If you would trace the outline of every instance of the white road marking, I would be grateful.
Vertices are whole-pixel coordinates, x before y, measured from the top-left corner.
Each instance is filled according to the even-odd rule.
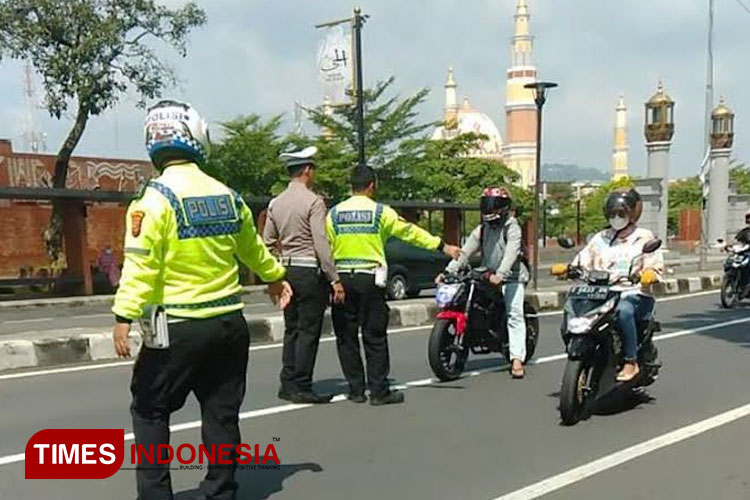
[[[28,323],[45,322],[54,320],[56,318],[37,318],[33,319],[13,320],[4,321],[3,323],[6,324],[19,324]]]
[[[246,420],[304,409],[314,406],[309,404],[287,404],[278,406],[259,409],[240,413],[239,420]],[[665,340],[721,328],[732,325],[750,322],[750,317],[709,325],[693,329],[684,330],[654,337],[654,341]],[[394,389],[405,390],[409,388],[429,385],[440,381],[435,378],[426,378],[394,385]],[[507,363],[499,366],[472,371],[464,374],[463,378],[473,378],[484,374],[497,372],[508,368]],[[528,365],[539,365],[567,359],[567,353],[562,353],[531,360]],[[195,420],[170,426],[170,432],[200,428],[201,420]],[[0,466],[2,465],[24,461],[24,454],[14,454],[0,457]],[[346,401],[345,395],[339,394],[333,398],[332,403]],[[125,434],[125,441],[134,440],[133,432]],[[525,498],[532,499],[537,497],[508,497],[517,500]],[[504,496],[494,500],[507,500]],[[750,414],[750,403],[748,406],[748,414]],[[411,327],[415,329],[421,327]]]
[[[730,423],[750,415],[750,403],[675,430],[613,453],[583,465],[496,498],[492,500],[532,500],[558,490],[602,472],[647,454],[694,437],[713,429]]]

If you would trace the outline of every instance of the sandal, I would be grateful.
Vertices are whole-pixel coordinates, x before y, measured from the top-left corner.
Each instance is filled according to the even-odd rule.
[[[629,382],[635,379],[640,373],[640,369],[638,364],[633,362],[623,364],[622,370],[618,374],[616,378],[617,382]],[[633,366],[633,371],[630,373],[626,373],[626,368],[627,370],[628,365]]]
[[[525,375],[525,371],[523,363],[520,362],[520,360],[514,359],[511,365],[510,372],[513,379],[523,379]]]

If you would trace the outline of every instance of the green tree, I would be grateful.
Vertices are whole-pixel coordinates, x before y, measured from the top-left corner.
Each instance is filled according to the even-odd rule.
[[[282,119],[279,114],[264,122],[259,115],[251,114],[220,123],[223,139],[213,144],[205,168],[206,172],[227,184],[242,194],[259,196],[275,194],[280,191],[279,187],[286,179],[286,173],[282,164],[278,157],[285,147],[285,140],[278,134]]]
[[[372,89],[363,90],[364,107],[365,151],[368,164],[378,170],[380,185],[380,196],[385,199],[408,199],[412,197],[413,189],[412,177],[409,172],[415,161],[422,156],[429,140],[425,133],[437,122],[418,123],[418,106],[423,103],[430,91],[424,88],[405,98],[387,95],[395,80],[391,78],[379,83]],[[328,168],[337,174],[337,181],[328,188],[338,197],[346,191],[349,176],[339,176],[354,166],[357,160],[356,110],[354,106],[341,106],[335,108],[329,115],[322,106],[310,111],[310,118],[323,132],[316,142],[320,148],[319,161],[321,174]]]
[[[123,93],[130,89],[135,91],[142,101],[157,97],[165,85],[173,81],[173,72],[147,42],[151,40],[160,40],[175,48],[181,56],[186,56],[187,33],[206,22],[205,13],[192,2],[177,10],[158,5],[152,0],[0,0],[0,57],[29,61],[35,70],[42,75],[46,107],[51,116],[60,119],[72,105],[75,110],[74,123],[58,151],[55,163],[54,187],[65,188],[69,160],[83,133],[90,117],[98,115],[115,104]],[[59,255],[61,244],[59,208],[56,204],[46,237],[49,252],[54,260]]]
[[[750,194],[750,167],[744,163],[735,163],[730,170],[730,180],[735,186],[739,194]]]

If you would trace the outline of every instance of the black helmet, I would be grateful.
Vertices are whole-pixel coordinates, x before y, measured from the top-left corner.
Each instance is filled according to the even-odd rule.
[[[634,190],[617,190],[610,193],[605,201],[604,210],[604,217],[608,220],[614,217],[619,217],[626,218],[632,223],[638,220],[638,202],[640,198]],[[636,193],[635,197],[632,193]]]

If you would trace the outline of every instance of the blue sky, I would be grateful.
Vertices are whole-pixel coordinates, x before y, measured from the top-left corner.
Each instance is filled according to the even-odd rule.
[[[615,104],[621,91],[629,107],[630,163],[633,174],[644,172],[643,104],[655,90],[659,79],[677,103],[671,177],[695,174],[702,155],[707,13],[708,0],[530,0],[532,30],[536,37],[535,58],[541,77],[559,82],[545,109],[544,163],[575,163],[607,170],[610,165]],[[320,102],[321,93],[315,73],[316,23],[349,15],[354,4],[339,0],[313,1],[293,0],[197,0],[208,14],[208,24],[192,34],[188,58],[168,57],[181,83],[166,93],[192,102],[212,124],[250,111],[267,116],[285,112],[290,127],[295,99],[312,106]],[[397,91],[405,95],[425,86],[433,90],[421,114],[425,121],[441,117],[446,67],[454,66],[461,96],[468,95],[473,105],[491,116],[503,132],[504,87],[515,0],[361,0],[362,10],[371,15],[364,32],[365,83],[369,84],[395,74]],[[750,71],[747,64],[749,15],[735,0],[716,0],[716,99],[723,94],[737,115],[734,156],[750,162],[750,137],[744,124],[750,113],[750,93],[745,90]],[[78,152],[100,156],[144,157],[141,132],[142,111],[135,108],[136,98],[126,95],[118,107],[91,121]],[[24,149],[20,138],[24,115],[21,65],[8,60],[0,62],[0,136],[13,139],[16,150]],[[36,115],[47,136],[48,150],[55,151],[66,133],[70,121],[56,122],[40,111]],[[181,5],[181,0],[166,0],[166,4]]]

